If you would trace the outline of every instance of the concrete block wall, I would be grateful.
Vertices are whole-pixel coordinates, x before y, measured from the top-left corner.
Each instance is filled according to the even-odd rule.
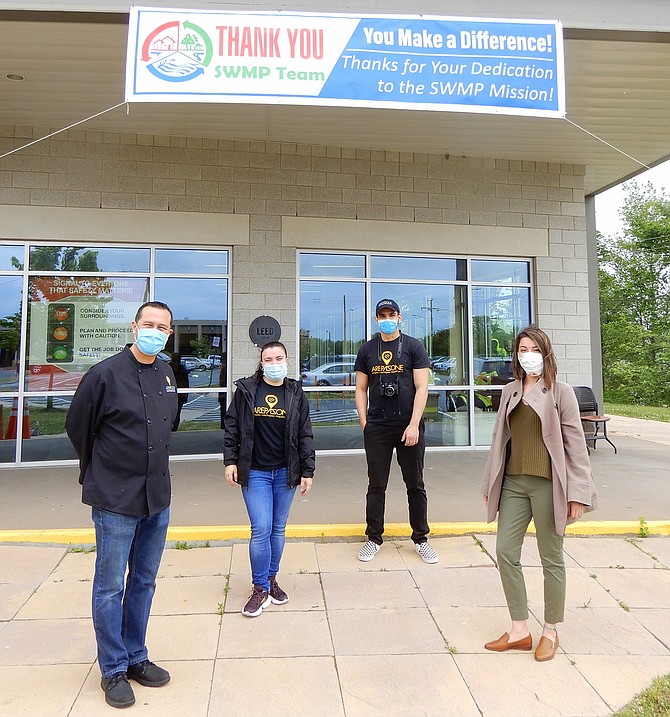
[[[251,346],[247,332],[249,322],[263,312],[275,316],[284,328],[283,337],[291,353],[296,342],[296,250],[282,246],[281,216],[295,216],[547,229],[548,255],[536,257],[536,320],[553,338],[561,377],[574,384],[591,384],[591,371],[583,166],[505,159],[487,159],[307,145],[113,133],[78,128],[64,132],[0,160],[0,204],[219,213],[223,223],[227,214],[241,213],[250,215],[250,243],[233,245],[233,333],[232,337],[233,377],[252,371],[258,352]],[[0,154],[50,133],[51,129],[0,125]],[[491,246],[491,255],[515,255],[514,247]]]

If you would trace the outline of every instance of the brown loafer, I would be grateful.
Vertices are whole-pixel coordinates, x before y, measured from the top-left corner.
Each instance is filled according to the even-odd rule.
[[[559,645],[559,638],[557,633],[553,645],[551,640],[545,636],[542,636],[535,651],[535,660],[539,662],[549,661],[553,658]]]
[[[530,634],[519,640],[511,642],[509,640],[509,635],[506,631],[501,637],[496,640],[486,643],[484,647],[488,650],[499,652],[503,652],[509,650],[517,650],[530,651],[532,648],[532,637]]]

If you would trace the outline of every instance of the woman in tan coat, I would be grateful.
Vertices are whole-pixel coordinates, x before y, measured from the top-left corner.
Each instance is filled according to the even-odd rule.
[[[503,388],[490,450],[481,485],[489,523],[498,515],[496,552],[500,574],[512,622],[510,630],[497,639],[485,644],[486,649],[500,652],[513,649],[531,651],[532,639],[528,626],[527,594],[520,561],[523,540],[531,518],[535,524],[537,542],[544,573],[544,623],[542,636],[535,652],[535,660],[545,661],[553,658],[559,643],[556,625],[564,616],[566,574],[563,555],[563,536],[567,525],[596,507],[595,490],[576,397],[571,386],[556,379],[556,362],[548,335],[533,325],[521,331],[516,338],[512,361],[512,372],[516,380]]]

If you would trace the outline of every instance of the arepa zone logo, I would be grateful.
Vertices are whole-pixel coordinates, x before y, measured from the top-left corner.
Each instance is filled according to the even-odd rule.
[[[208,66],[213,56],[213,46],[208,34],[200,27],[189,21],[182,22],[172,21],[158,27],[146,37],[142,46],[141,58],[146,64],[146,68],[157,78],[170,82],[183,82],[191,80],[203,74],[204,68]]]

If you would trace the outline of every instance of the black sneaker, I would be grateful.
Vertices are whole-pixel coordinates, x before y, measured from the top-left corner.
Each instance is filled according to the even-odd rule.
[[[280,605],[284,604],[288,602],[289,598],[286,592],[277,584],[275,575],[269,577],[270,586],[269,595],[273,604]]]
[[[260,615],[263,609],[271,604],[271,598],[268,592],[261,586],[255,586],[249,599],[241,612],[246,616],[253,617]]]
[[[156,665],[148,660],[128,666],[127,677],[134,680],[140,684],[147,687],[162,687],[170,681],[170,675],[168,671]]]
[[[117,708],[124,708],[132,706],[135,702],[134,693],[127,679],[127,673],[121,672],[101,679],[101,687],[105,694],[105,699],[108,705]]]

